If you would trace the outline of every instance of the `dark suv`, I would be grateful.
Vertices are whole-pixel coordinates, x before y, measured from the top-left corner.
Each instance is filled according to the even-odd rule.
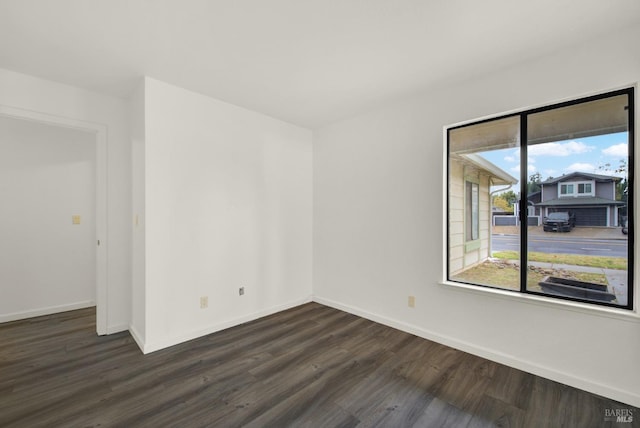
[[[546,233],[548,231],[569,232],[575,225],[575,214],[567,212],[553,212],[543,219],[543,229]]]

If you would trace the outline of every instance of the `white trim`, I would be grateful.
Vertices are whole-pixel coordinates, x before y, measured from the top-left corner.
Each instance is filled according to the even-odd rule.
[[[551,297],[542,296],[492,288],[449,281],[444,281],[439,284],[445,286],[457,291],[464,292],[471,292],[488,296],[505,299],[522,303],[557,309],[577,312],[598,317],[605,317],[627,322],[640,323],[640,315],[637,311],[605,306],[559,299]]]
[[[129,330],[130,326],[126,324],[121,324],[119,325],[115,325],[107,326],[106,335],[109,335]]]
[[[139,348],[141,350],[142,350],[144,354],[145,342],[145,341],[132,324],[130,325],[129,326],[129,332]]]
[[[131,325],[130,330],[134,339],[144,354],[146,354],[166,348],[194,339],[201,337],[248,322],[308,303],[312,301],[311,295],[308,297],[283,304],[274,306],[227,321],[212,325],[205,328],[166,338],[152,342],[147,342],[141,338],[135,329]]]
[[[64,312],[96,306],[95,301],[82,301],[68,304],[53,306],[5,314],[0,314],[0,323],[8,322],[42,316]]]
[[[575,198],[588,196],[595,197],[596,193],[595,191],[596,185],[595,179],[590,181],[568,181],[558,182],[557,185],[558,198]],[[588,193],[579,193],[578,190],[580,184],[584,185],[589,184],[591,185],[591,191]],[[562,194],[561,191],[562,186],[567,186],[572,185],[573,192],[569,193]]]
[[[0,105],[0,115],[25,120],[29,120],[50,125],[92,132],[96,133],[96,241],[101,241],[96,250],[96,326],[97,334],[101,335],[108,334],[108,255],[107,246],[108,202],[107,197],[108,193],[107,160],[107,129],[106,125],[63,117],[12,107]]]
[[[639,151],[640,141],[640,130],[638,126],[640,123],[640,114],[639,105],[638,82],[633,84],[634,90],[634,111],[635,115],[634,122],[634,141],[629,141],[633,146],[633,160],[634,169],[640,159]],[[638,198],[633,197],[633,213],[636,215],[631,219],[634,244],[637,248],[638,239],[639,237],[635,226],[636,222],[639,205]],[[638,278],[638,273],[634,268],[634,273],[632,281],[634,289],[633,290],[633,295],[634,301],[632,303],[634,308],[638,308],[640,305],[640,288],[636,285]],[[634,263],[634,266],[640,266],[640,251],[635,250],[634,253],[634,261],[628,261]],[[633,187],[634,191],[639,183],[637,172],[632,179],[634,179],[632,187]]]
[[[448,234],[449,230],[448,223],[449,216],[448,209],[448,187],[450,170],[449,169],[449,163],[447,145],[448,127],[444,126],[443,129],[443,140],[442,161],[443,165],[442,196],[442,228],[442,266],[442,281],[446,281],[448,276],[449,260],[449,239]]]
[[[546,366],[523,360],[512,355],[494,351],[494,350],[448,336],[439,334],[405,322],[375,314],[356,307],[339,303],[332,300],[314,296],[312,301],[347,312],[414,335],[505,365],[577,388],[610,398],[625,403],[640,407],[640,393],[636,391],[629,391],[576,377]]]

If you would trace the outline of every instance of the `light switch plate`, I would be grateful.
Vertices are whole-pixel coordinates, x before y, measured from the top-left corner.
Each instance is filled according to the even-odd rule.
[[[81,216],[79,215],[73,215],[72,218],[72,223],[73,225],[77,225],[81,224]]]

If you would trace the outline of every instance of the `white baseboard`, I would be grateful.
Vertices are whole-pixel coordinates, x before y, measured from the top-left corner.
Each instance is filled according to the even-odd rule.
[[[143,352],[144,354],[144,341],[142,337],[132,324],[129,327],[129,332],[134,340],[138,346]]]
[[[313,296],[313,301],[331,307],[365,318],[370,320],[447,346],[511,367],[561,383],[637,407],[640,407],[640,393],[636,391],[627,391],[608,385],[575,377],[555,369],[524,360],[471,343],[446,336],[400,321],[375,314],[353,306],[345,305],[335,301],[317,296]]]
[[[270,315],[279,312],[313,301],[311,296],[305,298],[268,308],[227,321],[188,333],[151,342],[145,342],[137,331],[131,326],[129,330],[132,336],[144,354],[153,352],[213,333]]]
[[[130,326],[126,324],[118,324],[120,325],[107,326],[106,333],[106,335],[108,335],[130,330]]]
[[[95,301],[83,301],[69,304],[60,305],[34,309],[6,314],[0,314],[0,323],[13,321],[47,315],[90,307],[96,306]]]

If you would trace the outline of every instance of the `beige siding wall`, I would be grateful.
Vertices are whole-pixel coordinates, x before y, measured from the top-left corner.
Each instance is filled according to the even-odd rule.
[[[449,210],[449,262],[450,276],[464,269],[465,263],[464,256],[464,169],[462,164],[457,162],[451,162],[449,174]]]
[[[491,226],[490,209],[489,178],[477,169],[453,160],[450,165],[449,188],[449,274],[454,275],[485,260],[489,257],[489,242]],[[466,179],[479,183],[479,242],[470,247],[465,239],[465,197],[464,192]]]

